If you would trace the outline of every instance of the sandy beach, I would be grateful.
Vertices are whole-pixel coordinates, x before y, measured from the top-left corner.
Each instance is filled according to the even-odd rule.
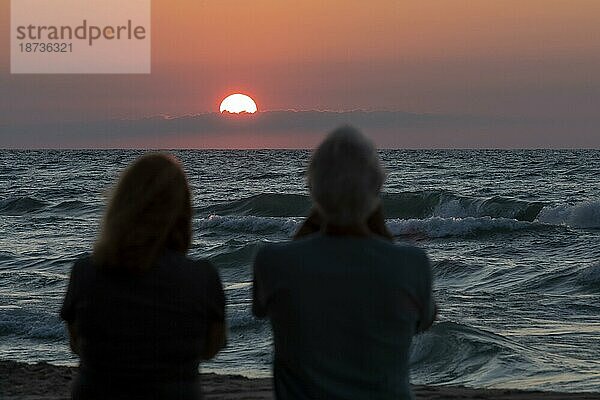
[[[56,366],[46,363],[28,364],[11,361],[0,361],[0,399],[49,400],[68,399],[70,382],[76,372],[77,368]],[[502,400],[515,399],[571,400],[600,399],[600,393],[566,393],[527,391],[500,389],[478,389],[449,386],[436,387],[414,385],[413,389],[417,399],[427,400],[456,399]],[[230,399],[234,400],[249,399],[257,400],[261,399],[273,399],[271,380],[266,378],[258,379],[251,379],[235,375],[220,375],[212,374],[202,374],[205,399]]]

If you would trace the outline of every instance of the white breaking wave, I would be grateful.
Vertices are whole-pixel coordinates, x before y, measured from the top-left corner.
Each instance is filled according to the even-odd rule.
[[[509,218],[493,218],[489,216],[475,217],[471,216],[461,217],[448,217],[436,216],[423,219],[388,219],[386,223],[391,232],[396,236],[420,235],[432,238],[471,236],[480,233],[506,232],[540,228],[550,225],[559,226],[567,226],[575,228],[600,228],[600,202],[589,202],[571,206],[565,205],[552,207],[548,206],[543,208],[535,222],[521,221]],[[304,218],[296,217],[227,216],[212,215],[199,220],[199,229],[218,229],[237,232],[258,233],[267,233],[276,232],[291,236],[298,229]],[[452,208],[447,210],[454,214],[460,205],[454,204]]]
[[[538,221],[542,223],[556,225],[564,225],[576,228],[600,228],[600,201],[594,201],[592,202],[586,202],[574,205],[547,206],[542,209],[538,216]]]
[[[428,237],[437,238],[455,236],[465,236],[483,232],[506,231],[510,231],[528,229],[535,226],[536,224],[504,218],[481,217],[453,218],[431,217],[426,219],[411,219],[407,220],[397,219],[387,221],[387,226],[394,235],[424,235]]]
[[[444,202],[442,202],[436,206],[432,213],[434,217],[449,218],[457,218],[474,217],[478,216],[478,204],[475,202],[468,203],[466,204],[459,199],[454,199]]]
[[[301,219],[295,218],[268,217],[246,216],[226,216],[212,215],[207,218],[201,219],[199,223],[201,229],[206,228],[220,229],[234,231],[240,231],[252,233],[260,233],[268,231],[280,231],[290,236],[295,232],[301,222]]]
[[[422,235],[435,238],[454,236],[465,236],[480,233],[499,231],[511,231],[528,229],[543,226],[539,224],[504,218],[481,217],[451,218],[432,217],[425,219],[391,219],[386,221],[387,226],[395,236],[412,235]],[[266,217],[246,216],[223,216],[213,215],[199,221],[200,229],[218,229],[237,232],[257,233],[278,232],[291,236],[299,227],[303,219],[299,218]]]
[[[18,307],[8,309],[4,309],[0,321],[0,335],[15,335],[38,339],[58,339],[65,338],[66,332],[64,325],[56,315],[48,314],[38,310],[29,310]]]

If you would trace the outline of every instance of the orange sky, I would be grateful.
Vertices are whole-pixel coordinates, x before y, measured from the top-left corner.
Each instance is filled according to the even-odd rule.
[[[231,1],[153,0],[152,53],[152,74],[148,76],[13,76],[9,74],[8,45],[9,0],[0,0],[0,117],[14,121],[46,120],[69,120],[143,116],[164,113],[176,115],[217,110],[219,100],[232,91],[247,92],[255,97],[260,109],[332,110],[377,109],[480,115],[581,118],[595,117],[600,100],[600,0],[409,1],[314,1],[257,0],[250,2]]]
[[[388,61],[411,57],[421,58],[456,57],[523,56],[542,50],[542,55],[586,54],[592,49],[600,48],[595,34],[599,33],[600,5],[597,1],[555,1],[549,0],[527,1],[450,1],[409,2],[396,0],[367,2],[361,1],[318,1],[310,0],[282,2],[278,0],[245,2],[230,1],[196,2],[179,0],[171,1],[154,1],[154,16],[155,40],[158,62],[170,60],[169,64],[247,65],[260,66],[280,63],[312,61],[321,62],[363,60],[370,58]]]
[[[255,1],[246,3],[230,1],[197,2],[177,0],[154,2],[154,67],[157,72],[179,71],[189,80],[208,89],[208,99],[198,98],[199,105],[204,111],[214,107],[210,98],[237,86],[257,93],[267,108],[398,108],[416,111],[460,111],[450,105],[455,104],[468,110],[474,106],[468,99],[447,98],[456,86],[473,86],[476,91],[506,89],[528,90],[547,83],[556,86],[586,84],[585,78],[593,78],[598,85],[600,61],[600,1],[588,1],[378,1],[367,4],[363,1]],[[426,92],[437,92],[441,94],[437,100]],[[487,107],[484,112],[494,112],[493,107]]]

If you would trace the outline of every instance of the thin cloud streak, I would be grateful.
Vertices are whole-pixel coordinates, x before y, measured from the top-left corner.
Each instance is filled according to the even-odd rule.
[[[177,116],[162,115],[138,119],[113,119],[88,122],[84,121],[38,124],[0,125],[0,148],[111,148],[118,147],[153,148],[311,148],[329,131],[342,123],[355,125],[371,136],[378,146],[384,148],[540,148],[545,147],[600,148],[600,137],[595,134],[600,126],[600,120],[556,120],[519,117],[494,117],[459,115],[421,114],[393,111],[311,111],[279,110],[245,115],[211,113]]]

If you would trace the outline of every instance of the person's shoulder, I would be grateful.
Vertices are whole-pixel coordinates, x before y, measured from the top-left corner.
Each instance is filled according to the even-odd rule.
[[[261,245],[255,255],[254,260],[254,266],[255,270],[269,268],[269,266],[275,266],[281,264],[281,261],[289,258],[292,254],[297,252],[298,243],[305,241],[307,239],[303,238],[294,241],[276,242],[268,242]]]
[[[95,271],[95,267],[92,255],[89,253],[87,253],[74,260],[72,266],[71,275],[85,275],[91,272]]]
[[[395,252],[393,257],[401,263],[402,268],[396,268],[397,272],[403,275],[407,274],[418,281],[426,282],[431,281],[432,277],[431,264],[426,251],[418,247],[409,245],[395,245]]]
[[[424,262],[428,262],[428,257],[426,251],[418,247],[410,245],[396,244],[392,244],[396,253],[401,255],[404,257],[409,258],[416,261]]]
[[[73,282],[75,286],[81,288],[85,287],[96,280],[98,271],[94,263],[93,258],[91,254],[86,253],[80,256],[73,261],[71,265],[69,280]]]
[[[398,244],[382,239],[377,239],[374,243],[377,248],[376,250],[381,254],[385,254],[389,258],[394,260],[394,263],[399,262],[407,266],[420,269],[429,267],[429,259],[425,250],[415,246],[403,244]]]
[[[258,250],[256,255],[256,259],[261,259],[265,257],[284,257],[292,255],[313,245],[319,239],[320,235],[316,233],[298,239],[279,242],[273,242],[263,243]]]
[[[198,259],[190,257],[184,254],[178,253],[173,252],[168,259],[168,263],[172,264],[172,267],[180,268],[183,272],[190,273],[203,274],[210,273],[216,273],[216,269],[210,261],[204,259],[198,258]]]
[[[287,242],[267,242],[269,243],[264,243],[260,245],[255,255],[255,264],[261,264],[267,259],[271,258],[279,253],[284,252],[287,246]]]
[[[210,261],[203,259],[199,259],[193,258],[182,253],[174,253],[162,258],[163,266],[161,276],[166,279],[173,280],[181,288],[186,287],[194,291],[203,292],[205,285],[212,285],[220,282],[220,276],[216,267]]]
[[[93,264],[93,257],[91,253],[84,253],[79,256],[74,260],[73,265],[82,268],[86,266],[94,265]]]
[[[218,271],[216,267],[209,260],[203,259],[188,259],[190,268],[204,275],[215,276],[219,276]]]
[[[285,252],[290,249],[293,245],[294,241],[287,241],[285,242],[266,242],[261,244],[257,252],[257,256],[278,254],[279,253]]]

